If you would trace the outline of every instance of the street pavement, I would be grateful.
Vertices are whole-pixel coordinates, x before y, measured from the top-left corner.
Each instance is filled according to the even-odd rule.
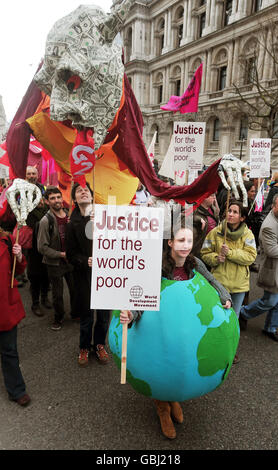
[[[52,331],[50,327],[53,317],[52,310],[44,310],[45,316],[39,319],[31,311],[29,282],[20,290],[26,310],[26,317],[18,327],[18,344],[21,367],[32,402],[27,408],[22,408],[8,399],[1,374],[0,383],[0,450],[140,450],[170,450],[273,450],[278,448],[277,421],[278,417],[277,370],[278,344],[263,335],[261,331],[264,321],[264,315],[249,322],[247,331],[241,333],[238,353],[241,361],[233,366],[227,379],[220,388],[210,394],[182,403],[185,419],[183,425],[176,425],[177,438],[171,442],[162,435],[152,400],[138,394],[128,385],[120,385],[120,373],[111,359],[109,365],[101,366],[93,356],[87,368],[80,368],[77,363],[79,331],[79,324],[71,321],[68,314],[60,331]],[[250,301],[262,295],[262,290],[256,287],[256,273],[251,273]],[[66,296],[67,311],[69,311],[68,296]]]

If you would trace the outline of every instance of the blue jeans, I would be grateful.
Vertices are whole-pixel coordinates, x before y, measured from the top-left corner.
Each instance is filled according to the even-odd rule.
[[[232,307],[234,310],[238,318],[239,318],[240,310],[245,296],[245,292],[242,292],[238,293],[230,293],[232,300]]]
[[[266,291],[264,291],[263,297],[252,302],[248,305],[242,307],[240,313],[244,319],[248,320],[256,317],[268,311],[265,322],[264,326],[264,330],[266,331],[275,333],[278,326],[278,293],[274,294]]]
[[[26,392],[25,384],[21,372],[19,365],[19,361],[17,349],[17,325],[12,330],[6,331],[0,331],[0,344],[1,362],[5,385],[10,398],[16,400],[22,397]]]

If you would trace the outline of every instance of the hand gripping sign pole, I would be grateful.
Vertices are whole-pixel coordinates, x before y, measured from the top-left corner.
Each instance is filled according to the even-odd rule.
[[[16,178],[6,192],[6,196],[9,204],[16,218],[17,222],[16,243],[18,243],[19,235],[19,231],[21,226],[26,225],[26,220],[28,215],[39,203],[42,197],[41,191],[37,186],[22,179]],[[11,286],[13,289],[14,282],[14,278],[16,262],[16,256],[14,256],[12,273]]]

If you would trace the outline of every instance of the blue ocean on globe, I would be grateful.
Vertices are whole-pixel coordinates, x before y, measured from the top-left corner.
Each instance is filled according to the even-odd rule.
[[[166,401],[183,401],[204,395],[214,390],[222,384],[229,372],[237,349],[239,338],[239,325],[234,309],[223,309],[217,292],[200,273],[195,272],[194,278],[186,281],[177,281],[162,279],[161,286],[160,311],[145,311],[139,321],[134,323],[128,330],[127,355],[127,381],[137,392],[150,397]],[[122,327],[119,320],[120,311],[114,310],[109,329],[109,345],[116,364],[120,369],[121,353]]]

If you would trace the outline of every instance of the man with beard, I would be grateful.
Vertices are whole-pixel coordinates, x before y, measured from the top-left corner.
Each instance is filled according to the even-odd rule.
[[[34,166],[27,166],[26,171],[26,181],[27,181],[36,185],[41,191],[41,192],[43,196],[45,192],[45,190],[44,186],[40,183],[38,181],[38,171],[36,167]]]
[[[96,310],[96,322],[94,328],[94,335],[92,331],[94,320],[94,311],[90,309],[91,274],[92,262],[92,221],[90,224],[90,215],[92,219],[93,210],[92,199],[93,194],[91,189],[88,184],[84,188],[78,183],[74,183],[72,190],[72,199],[75,204],[75,208],[71,216],[66,232],[66,251],[67,257],[74,267],[74,277],[76,290],[78,293],[78,303],[80,315],[80,335],[78,365],[87,367],[89,355],[92,347],[100,364],[106,364],[109,359],[108,355],[105,349],[105,341],[107,332],[109,325],[110,311],[106,310]]]
[[[45,196],[46,202],[49,206],[49,210],[45,216],[41,219],[39,226],[37,242],[38,250],[43,256],[42,262],[47,265],[48,274],[52,287],[53,304],[55,315],[53,324],[51,329],[56,331],[61,329],[63,319],[65,314],[63,296],[63,278],[65,278],[70,293],[71,313],[72,319],[76,318],[74,311],[74,287],[72,271],[73,269],[66,258],[65,245],[65,234],[68,221],[68,216],[66,211],[63,206],[63,201],[61,191],[56,187],[50,186],[46,189]]]

